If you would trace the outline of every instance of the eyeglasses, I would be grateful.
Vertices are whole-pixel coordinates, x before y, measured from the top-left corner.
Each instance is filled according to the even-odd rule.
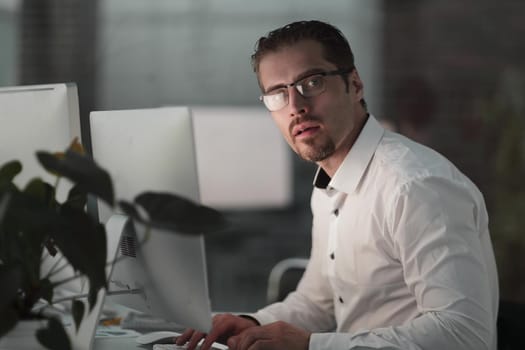
[[[321,94],[326,88],[326,76],[340,75],[343,76],[353,70],[353,68],[348,69],[342,69],[326,72],[315,73],[296,81],[273,90],[268,93],[261,96],[259,98],[265,105],[268,110],[272,112],[277,111],[285,107],[289,102],[289,97],[288,88],[293,87],[304,97],[313,97]]]

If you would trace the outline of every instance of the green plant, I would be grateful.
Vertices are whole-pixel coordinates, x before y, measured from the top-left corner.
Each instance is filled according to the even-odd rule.
[[[82,146],[74,141],[65,153],[37,152],[37,158],[46,170],[57,175],[54,186],[38,178],[32,179],[23,189],[18,188],[13,181],[23,168],[19,161],[11,161],[0,167],[0,338],[21,320],[35,317],[33,310],[38,300],[44,300],[51,304],[55,288],[70,280],[52,281],[54,269],[42,277],[40,270],[42,259],[48,254],[53,255],[61,253],[79,276],[85,276],[89,282],[87,304],[90,309],[96,304],[98,290],[106,287],[106,236],[104,227],[84,211],[88,195],[94,196],[113,206],[115,202],[112,183],[109,174],[83,153]],[[226,223],[222,215],[213,209],[198,205],[173,194],[146,192],[136,197],[133,203],[120,201],[119,206],[135,220],[139,220],[149,226],[158,227],[188,234],[205,233],[222,229]],[[51,349],[70,349],[69,339],[60,321],[49,317],[47,328],[37,330],[37,338],[41,344]],[[59,202],[56,198],[56,192],[61,178],[67,178],[73,183],[66,200]],[[72,300],[72,313],[78,330],[86,304],[79,300]],[[148,217],[141,215],[137,207],[141,207]]]

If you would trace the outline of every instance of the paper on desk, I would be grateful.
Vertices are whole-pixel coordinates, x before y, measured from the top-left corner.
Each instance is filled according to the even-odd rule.
[[[136,337],[141,335],[141,334],[133,330],[127,329],[123,329],[118,326],[98,326],[96,330],[95,338],[99,338],[110,337],[116,338],[123,337]]]

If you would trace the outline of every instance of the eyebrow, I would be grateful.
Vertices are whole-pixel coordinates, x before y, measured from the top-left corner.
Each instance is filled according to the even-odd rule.
[[[285,84],[282,83],[280,84],[273,85],[263,91],[263,94],[267,94],[267,93],[278,89],[287,87],[291,84],[295,84],[296,82],[301,80],[309,76],[325,72],[327,70],[320,68],[312,68],[303,72],[296,77],[291,83]]]

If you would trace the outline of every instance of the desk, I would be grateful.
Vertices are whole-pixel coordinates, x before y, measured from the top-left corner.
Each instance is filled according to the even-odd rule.
[[[152,326],[155,325],[149,322],[155,322],[155,319],[141,318],[139,316],[129,317],[129,313],[134,311],[122,305],[118,305],[112,304],[111,308],[118,315],[127,319],[126,326],[124,327],[130,326],[130,322],[133,322],[132,326],[137,326],[139,331],[128,329],[122,329],[121,324],[105,325],[98,325],[95,332],[96,334],[93,340],[92,346],[90,350],[118,350],[131,349],[150,350],[154,347],[151,344],[147,345],[140,344],[135,341],[137,337],[144,333],[150,332],[146,330],[145,325]],[[166,330],[176,331],[180,333],[184,332],[184,328],[178,329],[176,324],[171,324],[168,328],[158,328],[157,331]],[[212,349],[224,349],[225,345],[217,344],[212,347]],[[152,329],[151,331],[156,331]]]
[[[111,336],[95,337],[92,348],[91,350],[117,350],[132,349],[151,350],[154,346],[151,344],[147,345],[143,345],[136,342],[137,333],[130,331],[136,334],[134,334],[121,336]],[[214,343],[211,350],[227,350],[226,346],[218,343]]]
[[[140,314],[133,310],[122,305],[115,304],[106,302],[107,311],[111,317],[105,319],[105,322],[99,322],[94,332],[95,334],[92,345],[91,350],[130,349],[152,349],[153,345],[143,345],[136,342],[136,338],[144,333],[152,331],[168,330],[182,332],[184,328],[177,329],[178,325]],[[124,323],[125,329],[121,328]],[[150,331],[148,327],[153,327]]]
[[[135,341],[136,337],[131,336],[129,337],[113,337],[95,338],[94,343],[92,349],[95,350],[120,350],[139,349],[143,350],[147,349],[151,349],[154,347],[151,345],[143,345],[139,344]]]
[[[153,345],[143,345],[139,344],[135,341],[135,337],[106,337],[104,338],[96,338],[93,345],[92,350],[127,350],[131,349],[150,350],[153,348]],[[219,350],[227,348],[223,345],[217,344],[218,345],[213,345],[212,349]]]

